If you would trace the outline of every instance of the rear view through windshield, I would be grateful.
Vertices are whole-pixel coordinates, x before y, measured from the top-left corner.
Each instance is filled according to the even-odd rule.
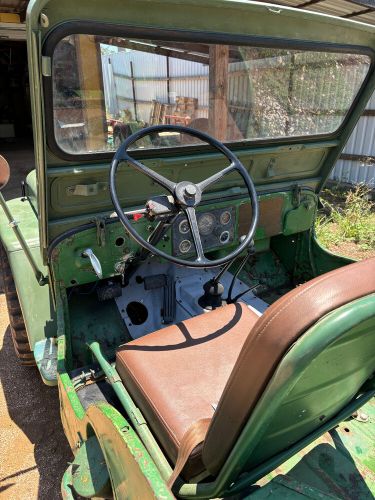
[[[61,40],[56,46],[53,57],[53,106],[55,139],[61,150],[71,154],[93,153],[113,151],[132,133],[148,125],[165,124],[185,125],[208,133],[222,141],[230,143],[243,141],[329,134],[338,129],[348,112],[369,70],[370,59],[367,55],[227,45],[212,45],[201,43],[145,40],[87,35],[72,35]],[[141,140],[132,147],[146,149],[192,145],[198,140],[175,132],[164,132]]]

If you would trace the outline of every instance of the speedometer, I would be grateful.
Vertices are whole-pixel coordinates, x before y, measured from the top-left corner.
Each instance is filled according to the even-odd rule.
[[[215,218],[213,214],[209,213],[204,213],[206,214],[201,215],[198,220],[198,226],[200,234],[204,235],[208,235],[212,233],[215,225]]]

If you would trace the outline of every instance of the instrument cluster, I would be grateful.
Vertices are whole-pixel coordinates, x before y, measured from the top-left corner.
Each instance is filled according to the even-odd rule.
[[[197,212],[197,221],[204,251],[208,251],[212,249],[216,249],[233,242],[234,236],[235,210],[233,206],[228,208],[217,209],[204,212]],[[176,256],[182,256],[194,253],[195,251],[194,245],[189,224],[185,216],[181,214],[174,223],[173,228],[173,254]]]

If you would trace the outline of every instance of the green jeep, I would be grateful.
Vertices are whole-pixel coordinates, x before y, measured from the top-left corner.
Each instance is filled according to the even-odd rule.
[[[22,364],[36,364],[45,384],[58,385],[62,424],[75,457],[61,480],[63,498],[270,498],[372,498],[375,491],[374,439],[375,297],[375,258],[357,263],[329,252],[318,244],[313,230],[321,190],[375,87],[375,27],[348,20],[249,0],[108,0],[104,2],[62,0],[31,0],[26,16],[36,167],[27,177],[22,198],[1,202],[1,261],[15,350]],[[1,160],[0,177],[2,188],[9,178],[8,164]]]

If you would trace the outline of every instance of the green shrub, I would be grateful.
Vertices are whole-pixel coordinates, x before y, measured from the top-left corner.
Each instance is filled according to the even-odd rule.
[[[323,198],[321,199],[325,213],[318,216],[316,223],[316,232],[319,239],[325,246],[336,245],[336,246],[345,241],[351,241],[357,244],[363,249],[375,249],[375,205],[371,200],[369,195],[370,191],[366,186],[360,184],[346,193],[344,203],[336,203]],[[331,191],[327,191],[328,197],[334,200],[336,195]]]

